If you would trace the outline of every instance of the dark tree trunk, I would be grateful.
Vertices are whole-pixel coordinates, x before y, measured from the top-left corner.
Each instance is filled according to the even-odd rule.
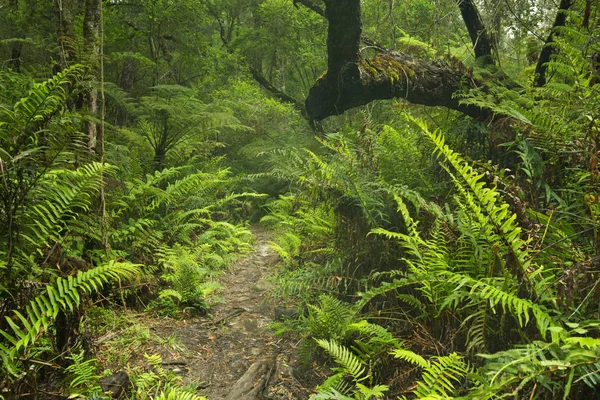
[[[362,29],[360,0],[326,0],[326,14],[329,22],[327,43],[328,55],[328,77],[333,83],[339,75],[347,76],[346,71],[351,71],[356,70],[356,65],[359,60],[359,47]]]
[[[166,150],[162,148],[157,148],[156,150],[155,148],[155,153],[153,158],[152,165],[153,171],[159,171],[163,169],[165,164],[166,152]]]
[[[473,0],[457,0],[457,4],[460,10],[471,40],[476,58],[483,60],[483,64],[493,64],[493,54],[494,44],[490,34],[483,23]]]
[[[127,92],[131,91],[135,82],[136,72],[137,68],[136,63],[132,58],[126,58],[123,62],[122,70],[118,82],[120,87]]]
[[[546,74],[547,70],[547,64],[550,60],[551,56],[554,52],[553,44],[556,33],[556,28],[565,25],[567,16],[566,17],[565,11],[569,9],[573,4],[575,0],[561,0],[557,14],[549,35],[545,42],[536,66],[534,81],[534,86],[539,87],[544,86],[547,82]]]
[[[14,72],[20,72],[21,61],[22,47],[23,46],[22,42],[18,41],[11,44],[11,57],[10,61],[9,66]]]

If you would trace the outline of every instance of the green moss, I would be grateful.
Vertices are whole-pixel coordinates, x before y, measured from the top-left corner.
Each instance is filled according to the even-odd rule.
[[[360,67],[362,71],[367,73],[363,80],[376,80],[378,76],[383,75],[387,77],[390,81],[393,84],[404,76],[412,77],[416,74],[410,67],[388,56],[383,56],[379,55],[374,58],[367,60],[362,60],[360,63]]]

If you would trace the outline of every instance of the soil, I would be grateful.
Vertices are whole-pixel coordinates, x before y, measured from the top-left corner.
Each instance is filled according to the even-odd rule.
[[[169,368],[182,375],[185,381],[197,385],[199,394],[206,396],[208,400],[224,399],[235,383],[258,359],[276,358],[276,373],[264,395],[264,399],[307,399],[318,379],[298,362],[295,354],[296,342],[292,338],[275,336],[269,327],[275,319],[275,314],[292,307],[277,303],[269,295],[274,286],[269,280],[277,262],[277,257],[269,248],[270,233],[257,227],[255,231],[256,240],[252,252],[237,261],[220,279],[223,301],[212,308],[206,317],[198,317],[183,321],[168,320],[154,321],[151,326],[152,333],[161,338],[172,338],[182,346],[154,343],[151,349],[144,349],[162,355],[164,368]]]

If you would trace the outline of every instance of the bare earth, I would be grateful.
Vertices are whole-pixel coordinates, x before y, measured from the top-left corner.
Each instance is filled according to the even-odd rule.
[[[235,398],[230,393],[235,384],[257,360],[265,364],[269,374],[268,387],[259,398],[270,399],[308,399],[310,391],[297,380],[295,372],[297,363],[294,357],[295,342],[272,335],[269,326],[274,318],[276,304],[267,296],[272,285],[267,279],[276,264],[276,256],[269,248],[269,233],[256,228],[256,241],[253,251],[236,262],[221,278],[223,303],[209,310],[210,316],[181,321],[165,320],[161,323],[155,322],[151,328],[154,334],[162,338],[173,337],[185,348],[178,349],[168,345],[155,347],[151,350],[162,355],[165,367],[175,371],[184,377],[184,381],[196,383],[200,389],[198,393],[205,396],[210,400],[224,399],[229,395],[229,399]]]

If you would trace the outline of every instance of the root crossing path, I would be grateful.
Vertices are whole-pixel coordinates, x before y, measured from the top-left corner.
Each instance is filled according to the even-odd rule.
[[[258,228],[254,230],[256,240],[253,251],[236,262],[221,279],[223,303],[217,305],[209,311],[211,317],[186,321],[170,326],[155,326],[158,336],[175,338],[175,342],[181,344],[181,348],[165,346],[158,351],[163,357],[164,365],[183,375],[186,381],[201,383],[199,393],[209,400],[307,399],[310,393],[294,376],[294,343],[274,336],[269,328],[275,317],[275,304],[267,296],[273,285],[267,280],[276,263],[276,256],[269,248],[270,233]]]

